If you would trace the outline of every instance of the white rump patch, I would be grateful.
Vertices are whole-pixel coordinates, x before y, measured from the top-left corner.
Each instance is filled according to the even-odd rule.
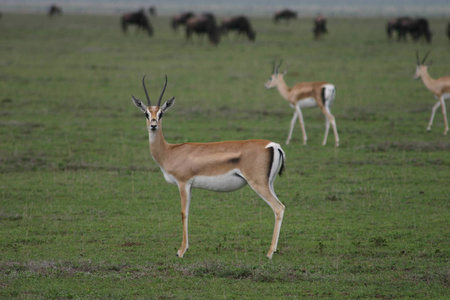
[[[331,107],[335,98],[336,90],[334,85],[332,84],[326,84],[321,87],[325,88],[325,92],[324,94],[325,100],[325,104],[327,107]]]

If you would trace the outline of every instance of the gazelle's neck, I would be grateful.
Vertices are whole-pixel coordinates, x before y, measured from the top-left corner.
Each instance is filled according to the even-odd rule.
[[[421,78],[424,84],[428,89],[432,91],[433,90],[435,86],[436,80],[431,77],[428,72],[426,68],[422,73]]]
[[[149,141],[150,151],[153,158],[162,168],[162,163],[167,152],[166,149],[167,149],[169,145],[165,140],[163,134],[162,129],[161,127],[154,131],[149,130]]]
[[[290,88],[287,86],[283,78],[281,76],[281,78],[277,80],[277,84],[276,86],[278,90],[284,99],[285,98],[287,101],[289,98]]]

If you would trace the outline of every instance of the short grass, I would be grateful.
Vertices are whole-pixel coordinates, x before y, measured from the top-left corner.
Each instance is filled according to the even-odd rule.
[[[117,16],[64,15],[53,19],[43,15],[3,15],[0,24],[0,298],[86,299],[111,298],[154,298],[158,299],[238,298],[270,299],[293,298],[445,298],[449,293],[449,187],[450,139],[444,136],[442,113],[438,113],[431,133],[425,132],[434,99],[420,81],[414,81],[415,53],[431,50],[431,76],[449,76],[449,42],[444,35],[446,20],[430,19],[434,35],[433,44],[388,42],[384,30],[386,19],[341,18],[329,20],[329,34],[321,41],[312,41],[311,19],[300,19],[285,27],[262,17],[251,19],[258,35],[254,44],[230,34],[216,48],[198,39],[186,45],[183,33],[172,33],[167,16],[151,19],[157,34],[152,38],[132,30],[128,36],[121,34]],[[177,187],[167,184],[149,154],[144,117],[131,102],[131,94],[146,99],[140,82],[144,73],[152,100],[159,96],[165,73],[170,78],[165,97],[176,96],[176,104],[164,118],[165,138],[172,143],[262,138],[281,143],[288,157],[285,175],[276,181],[276,192],[286,207],[278,251],[271,262],[265,257],[273,231],[273,212],[249,187],[230,194],[194,190],[190,219],[190,249],[182,260],[174,256],[181,241],[180,205]],[[275,59],[282,59],[287,83],[326,80],[337,85],[337,98],[332,109],[337,121],[342,146],[335,149],[332,133],[327,146],[321,147],[325,120],[318,110],[304,110],[309,146],[301,146],[301,132],[297,124],[290,146],[284,144],[293,111],[275,90],[264,89]]]

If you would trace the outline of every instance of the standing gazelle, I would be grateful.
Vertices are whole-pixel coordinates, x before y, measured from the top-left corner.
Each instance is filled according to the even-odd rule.
[[[433,79],[428,73],[428,68],[432,63],[425,64],[426,59],[430,53],[428,52],[420,63],[418,51],[416,52],[417,64],[414,78],[417,79],[421,78],[426,88],[432,92],[434,96],[438,101],[433,107],[431,117],[428,126],[427,130],[430,131],[434,118],[437,109],[441,106],[443,115],[445,128],[444,131],[444,135],[446,135],[449,129],[446,112],[445,100],[450,98],[450,77],[442,77],[437,79]]]
[[[145,114],[149,136],[150,151],[154,160],[161,169],[167,182],[178,186],[180,194],[183,229],[183,237],[181,246],[176,254],[182,258],[188,248],[188,219],[192,188],[198,188],[221,192],[230,192],[240,189],[248,183],[251,187],[272,209],[275,215],[275,223],[272,241],[267,257],[271,259],[273,254],[276,250],[285,207],[278,199],[272,187],[277,173],[281,175],[285,161],[285,154],[279,144],[265,140],[230,141],[209,143],[192,143],[170,144],[165,141],[162,130],[162,117],[175,102],[173,97],[160,106],[167,83],[167,75],[164,87],[158,101],[157,106],[152,106],[146,88],[144,75],[143,84],[148,103],[148,107],[132,95],[133,103]]]
[[[298,117],[303,136],[303,144],[307,145],[307,137],[302,114],[301,108],[310,108],[319,107],[326,118],[326,127],[324,139],[322,145],[326,145],[329,129],[331,124],[333,128],[335,139],[335,146],[339,147],[339,139],[335,119],[330,110],[331,107],[335,98],[336,90],[335,85],[325,82],[308,82],[298,83],[291,88],[287,86],[284,80],[285,71],[282,73],[278,73],[281,62],[277,67],[275,62],[274,64],[273,73],[265,86],[268,89],[276,87],[283,98],[289,102],[291,107],[295,109],[293,117],[291,121],[289,134],[285,144],[289,144],[297,117]]]

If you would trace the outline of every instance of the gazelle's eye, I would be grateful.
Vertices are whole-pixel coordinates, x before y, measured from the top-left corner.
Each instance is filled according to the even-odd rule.
[[[149,119],[149,115],[146,111],[145,114],[145,115],[147,119]]]

